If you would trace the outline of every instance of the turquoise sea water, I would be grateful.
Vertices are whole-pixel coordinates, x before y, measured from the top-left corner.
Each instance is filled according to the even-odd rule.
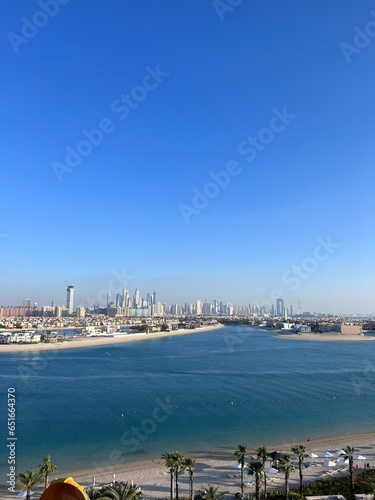
[[[1,414],[6,424],[6,387],[15,387],[17,399],[17,471],[37,466],[45,454],[51,454],[60,472],[119,463],[156,457],[167,451],[178,449],[184,454],[235,449],[241,442],[253,448],[274,443],[304,443],[305,439],[358,432],[374,431],[375,399],[375,343],[317,342],[282,339],[269,332],[243,327],[227,327],[220,330],[195,334],[107,346],[37,353],[0,354]],[[3,485],[7,467],[6,452],[1,454],[0,471]],[[6,428],[1,425],[0,436],[3,452],[6,446]]]

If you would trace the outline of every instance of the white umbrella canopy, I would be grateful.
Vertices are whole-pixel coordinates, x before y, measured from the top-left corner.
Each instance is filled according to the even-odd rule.
[[[349,459],[342,458],[338,460],[340,461],[339,462],[344,464],[348,464],[349,463]]]
[[[323,457],[327,458],[332,457],[333,457],[333,454],[327,451],[323,453],[322,456]]]
[[[318,454],[316,454],[312,452],[311,452],[307,455],[311,458],[318,458]]]
[[[234,467],[236,469],[241,469],[241,464],[239,463],[237,464],[235,464]]]
[[[338,450],[334,453],[337,455],[342,455],[346,454],[344,450],[342,449]]]
[[[361,455],[355,455],[353,458],[356,460],[366,460],[366,457],[365,457]]]
[[[336,466],[336,463],[332,461],[326,461],[322,464],[327,467],[332,467]]]
[[[271,474],[275,474],[279,472],[278,469],[271,467],[267,467],[265,470],[266,472]]]

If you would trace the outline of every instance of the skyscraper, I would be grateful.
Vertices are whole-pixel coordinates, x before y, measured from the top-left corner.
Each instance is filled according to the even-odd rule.
[[[67,299],[66,306],[68,310],[69,314],[73,314],[74,308],[74,287],[73,285],[69,285],[67,288]]]
[[[279,298],[279,299],[276,300],[276,316],[282,317],[284,314],[284,299]]]
[[[134,294],[133,297],[133,308],[137,308],[141,306],[141,302],[140,293],[138,289],[136,289]]]

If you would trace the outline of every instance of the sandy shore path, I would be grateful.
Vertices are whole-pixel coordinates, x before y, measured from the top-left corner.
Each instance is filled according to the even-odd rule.
[[[79,337],[74,338],[68,341],[46,344],[42,343],[38,344],[12,344],[0,345],[0,353],[9,352],[36,351],[41,351],[67,349],[87,347],[92,347],[104,345],[112,345],[122,343],[138,341],[144,341],[152,339],[191,334],[197,334],[202,332],[220,329],[225,325],[219,324],[195,329],[186,329],[169,332],[145,333],[121,334],[113,336]]]
[[[132,481],[142,487],[143,498],[169,498],[169,473],[160,457],[155,457],[147,460],[125,464],[119,464],[108,467],[82,470],[62,471],[53,477],[72,476],[76,481],[85,486],[92,486],[94,476],[96,486],[112,483],[114,473],[116,481]],[[335,452],[349,445],[354,447],[356,454],[363,455],[367,459],[354,461],[360,467],[356,472],[363,471],[363,464],[369,462],[371,467],[375,467],[375,434],[366,433],[313,440],[309,442],[292,444],[304,444],[308,450],[318,454],[318,458],[307,458],[306,462],[318,464],[303,469],[304,483],[312,482],[318,479],[329,478],[331,474],[335,475],[348,475],[348,466],[337,462],[336,467],[326,467],[322,464],[327,459],[321,456],[326,450],[334,455],[330,460],[338,461],[339,457]],[[231,450],[208,454],[198,454],[192,457],[196,459],[195,472],[195,491],[210,483],[220,487],[222,491],[228,492],[232,495],[240,491],[240,472],[236,467],[236,461],[233,455],[236,446]],[[283,473],[271,475],[268,483],[270,488],[283,489],[284,481]],[[180,496],[188,496],[189,482],[186,472],[180,476]],[[252,476],[245,475],[245,492],[255,492]],[[284,444],[266,448],[271,452],[275,450],[291,453],[291,445]],[[297,487],[299,483],[298,469],[291,474],[290,483],[291,487]],[[1,500],[14,499],[16,495],[6,495],[6,488],[2,486],[0,496]],[[255,448],[249,447],[248,458],[256,455]],[[52,450],[53,463],[58,463],[58,457],[54,457]],[[42,488],[37,488],[36,493],[41,492]],[[293,456],[296,466],[297,461]]]
[[[371,341],[375,341],[375,336],[355,335],[342,334],[334,333],[327,333],[319,334],[313,333],[291,334],[287,334],[279,333],[278,338],[291,339],[296,340],[319,341],[326,341],[349,342],[356,342]]]

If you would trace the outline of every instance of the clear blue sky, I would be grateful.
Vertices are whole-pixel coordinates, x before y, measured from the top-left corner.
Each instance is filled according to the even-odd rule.
[[[155,288],[159,300],[180,303],[214,298],[239,304],[267,301],[277,288],[295,308],[300,297],[304,310],[374,312],[374,249],[375,12],[375,1],[237,0],[217,2],[201,0],[67,1],[57,7],[55,2],[24,0],[3,0],[0,22],[2,65],[0,85],[2,125],[1,132],[2,163],[0,240],[1,278],[0,304],[21,303],[24,297],[41,304],[64,303],[66,285],[75,284],[77,306],[103,295],[103,290],[120,288],[114,284],[113,271],[130,276],[123,281],[132,293],[137,286],[143,295]],[[219,187],[209,175],[229,167],[235,167]],[[67,156],[67,147],[78,148],[83,155],[75,168]],[[101,143],[91,146],[83,132],[100,127],[107,131],[91,139]],[[193,190],[216,195],[197,206]],[[329,237],[336,246],[324,251],[317,239]],[[285,111],[293,118],[276,118]]]

